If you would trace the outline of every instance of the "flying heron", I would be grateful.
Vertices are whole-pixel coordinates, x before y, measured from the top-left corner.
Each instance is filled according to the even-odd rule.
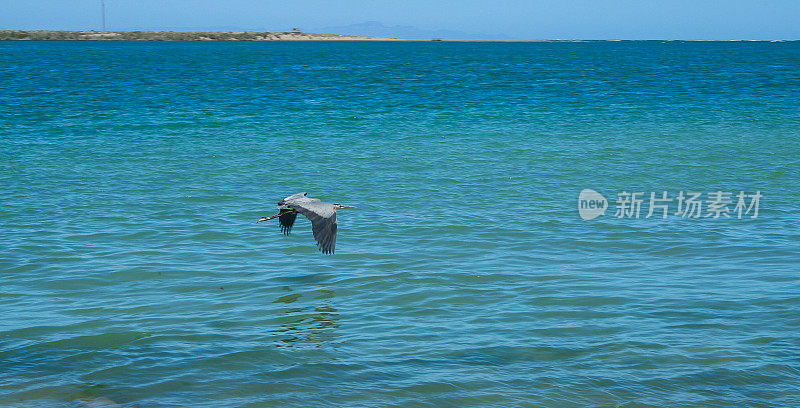
[[[307,197],[307,193],[303,192],[286,197],[278,203],[279,213],[268,217],[262,217],[257,222],[267,221],[278,217],[282,232],[288,236],[298,213],[307,217],[312,223],[313,234],[319,249],[326,254],[332,254],[335,248],[337,232],[337,220],[336,213],[338,209],[358,207],[336,203],[332,204],[323,202],[318,199]]]

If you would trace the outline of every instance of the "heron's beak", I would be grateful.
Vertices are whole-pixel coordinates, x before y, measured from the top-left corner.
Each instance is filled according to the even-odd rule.
[[[341,208],[346,209],[352,209],[357,208],[356,206],[344,205],[343,204]]]
[[[267,217],[263,217],[258,220],[257,219],[257,223],[264,221],[267,221],[271,218]]]

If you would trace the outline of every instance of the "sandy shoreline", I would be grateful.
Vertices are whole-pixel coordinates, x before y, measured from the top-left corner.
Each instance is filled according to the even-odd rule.
[[[0,30],[0,40],[11,40],[56,41],[63,40],[82,41],[86,40],[117,41],[405,41],[397,38],[357,36],[323,33],[309,33],[298,31],[281,32],[223,31],[195,31],[191,32],[173,31],[63,31],[38,30]]]

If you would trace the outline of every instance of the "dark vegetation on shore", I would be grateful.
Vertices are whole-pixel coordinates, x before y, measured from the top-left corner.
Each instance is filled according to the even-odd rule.
[[[14,30],[0,30],[0,40],[32,40],[36,41],[81,40],[156,41],[264,41],[287,40],[397,40],[388,38],[351,36],[335,34],[325,34],[307,33],[299,31],[281,32],[191,32],[167,31],[60,31],[38,30],[34,31]]]

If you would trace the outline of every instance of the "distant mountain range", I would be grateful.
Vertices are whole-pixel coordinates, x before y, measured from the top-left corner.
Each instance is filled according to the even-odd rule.
[[[454,40],[507,40],[511,38],[501,34],[490,35],[484,34],[466,33],[461,31],[451,30],[432,30],[422,29],[412,26],[386,26],[377,21],[369,21],[345,26],[330,26],[313,30],[318,32],[362,36],[388,37],[413,40],[429,40],[433,39]]]

